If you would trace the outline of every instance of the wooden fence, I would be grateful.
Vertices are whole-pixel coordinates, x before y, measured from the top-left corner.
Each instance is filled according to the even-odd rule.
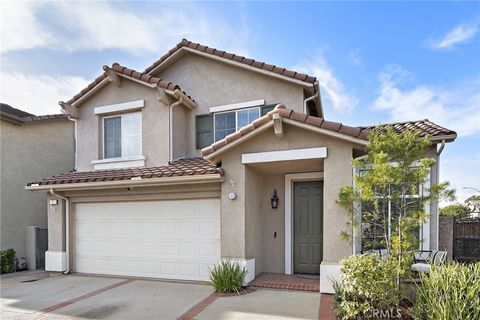
[[[453,245],[454,245],[453,253],[455,259],[459,261],[471,262],[476,261],[480,261],[480,218],[470,218],[468,219],[454,220],[454,226],[453,231],[454,241]]]

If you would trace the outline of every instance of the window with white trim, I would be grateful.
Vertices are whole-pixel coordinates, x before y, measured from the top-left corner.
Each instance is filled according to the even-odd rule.
[[[394,194],[398,192],[398,186],[394,185],[389,185],[386,191],[387,196],[383,196],[384,193],[377,193],[382,195],[376,196],[374,201],[363,201],[360,205],[361,219],[360,228],[360,250],[381,249],[386,248],[385,240],[385,236],[390,239],[396,233],[398,225],[399,212],[403,209],[398,197]],[[406,203],[403,205],[406,209],[407,214],[413,214],[418,211],[423,211],[424,209],[421,204],[422,193],[424,192],[424,186],[419,185],[415,193],[406,195]],[[422,238],[422,226],[418,224],[418,228],[410,236],[418,240]],[[367,170],[362,170],[359,173],[361,174]]]
[[[117,158],[128,158],[142,155],[142,133],[141,112],[140,112],[111,116],[105,116],[103,119],[103,127],[104,159]]]
[[[255,120],[260,117],[260,107],[256,107],[245,109],[225,112],[215,113],[214,116],[214,140],[217,141],[236,131],[245,126],[249,124]]]

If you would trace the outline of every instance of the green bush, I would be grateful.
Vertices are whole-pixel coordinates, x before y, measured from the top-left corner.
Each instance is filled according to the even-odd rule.
[[[475,264],[463,264],[456,262],[450,262],[438,267],[432,267],[429,273],[420,273],[421,282],[416,288],[416,298],[414,302],[413,313],[416,319],[424,319],[441,320],[445,319],[454,320],[467,320],[480,319],[480,262]]]
[[[15,269],[15,252],[12,248],[0,251],[0,263],[1,273],[10,273],[14,271]]]
[[[400,293],[396,281],[396,269],[394,264],[386,259],[382,259],[376,255],[372,254],[364,254],[350,257],[341,261],[341,283],[334,283],[335,296],[334,294],[335,304],[334,308],[338,317],[342,319],[356,319],[367,318],[376,310],[386,310],[392,308],[396,308],[399,304]]]
[[[220,293],[224,293],[235,292],[239,293],[242,288],[243,284],[247,271],[244,267],[240,267],[240,263],[229,260],[221,260],[218,264],[214,265],[212,269],[210,269],[210,279],[214,287],[216,292]]]

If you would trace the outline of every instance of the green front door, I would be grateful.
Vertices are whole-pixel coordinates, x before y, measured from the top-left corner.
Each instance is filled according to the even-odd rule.
[[[323,257],[323,181],[310,181],[306,182],[294,182],[294,273],[319,274],[320,264]]]

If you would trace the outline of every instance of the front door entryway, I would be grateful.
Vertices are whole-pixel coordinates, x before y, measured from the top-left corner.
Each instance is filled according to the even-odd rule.
[[[303,182],[294,182],[294,273],[319,274],[320,266],[323,256],[323,181],[307,181]]]

